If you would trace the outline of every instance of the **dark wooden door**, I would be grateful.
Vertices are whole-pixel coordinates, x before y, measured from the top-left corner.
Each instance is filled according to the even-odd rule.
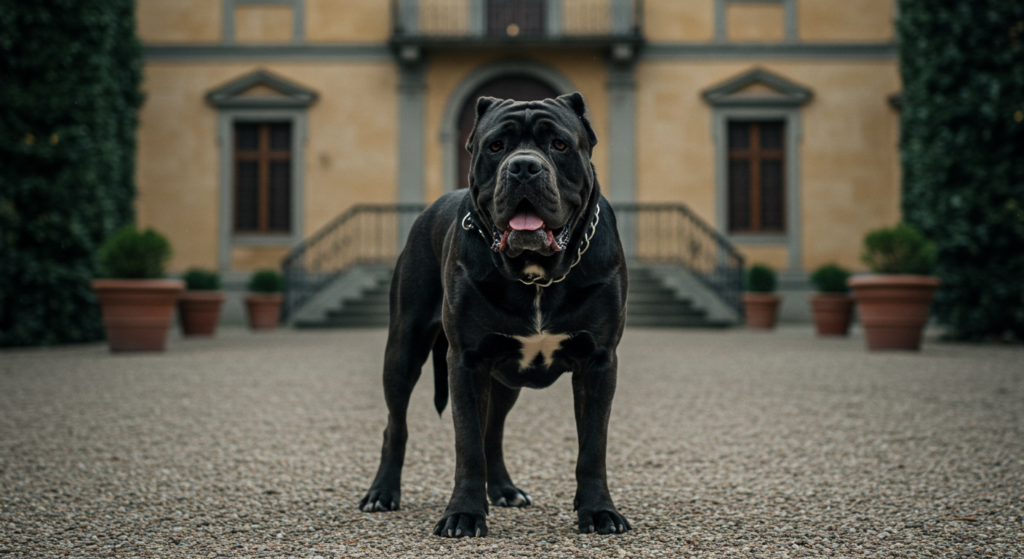
[[[557,97],[558,93],[551,87],[545,83],[530,77],[516,76],[498,77],[486,83],[471,94],[462,109],[459,123],[460,135],[459,154],[459,179],[458,188],[467,188],[470,165],[470,155],[465,146],[474,126],[477,101],[480,97],[486,96],[521,101],[531,101]]]
[[[488,37],[509,37],[537,35],[543,35],[545,28],[545,0],[487,0]]]

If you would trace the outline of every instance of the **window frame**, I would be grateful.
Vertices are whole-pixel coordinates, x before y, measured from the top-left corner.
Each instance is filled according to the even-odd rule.
[[[242,6],[252,6],[256,5],[269,6],[287,6],[291,8],[293,21],[292,37],[289,44],[297,45],[305,43],[305,23],[306,17],[304,0],[222,0],[221,43],[225,45],[236,45],[235,20],[236,8]]]
[[[800,42],[798,29],[797,6],[797,0],[714,0],[715,25],[714,34],[714,42],[719,43],[728,43],[727,32],[727,4],[738,4],[742,3],[753,4],[781,4],[784,11],[784,36],[783,43],[791,44]]]
[[[753,107],[731,106],[718,106],[713,109],[713,137],[716,155],[716,227],[735,244],[746,245],[785,246],[788,250],[788,268],[800,269],[802,265],[800,175],[800,144],[802,133],[800,107],[771,106]],[[783,121],[785,128],[784,151],[784,204],[785,232],[729,233],[729,212],[728,163],[729,159],[728,126],[730,121],[756,122],[773,121]]]
[[[218,111],[218,141],[220,148],[220,158],[219,265],[222,270],[230,270],[232,248],[239,246],[290,247],[302,242],[304,229],[304,146],[307,140],[308,127],[305,109],[234,109],[226,108]],[[291,144],[290,233],[277,232],[257,233],[235,231],[235,127],[236,123],[289,123],[291,127]]]

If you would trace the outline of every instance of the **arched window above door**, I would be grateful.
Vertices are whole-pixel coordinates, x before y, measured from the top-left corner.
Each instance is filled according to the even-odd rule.
[[[467,97],[460,112],[458,128],[459,132],[459,144],[462,148],[459,157],[458,183],[457,188],[467,188],[470,165],[470,155],[464,147],[472,131],[475,121],[477,100],[481,97],[493,97],[503,99],[513,99],[519,101],[532,101],[558,97],[558,93],[552,86],[534,77],[521,75],[503,75],[495,78],[483,84]]]
[[[541,85],[532,91],[535,100],[573,92],[579,89],[560,72],[549,66],[532,60],[514,59],[504,59],[482,66],[465,77],[449,95],[441,125],[440,140],[444,150],[443,179],[443,190],[447,192],[468,185],[469,156],[464,147],[473,124],[477,99],[482,95],[517,98],[529,94],[531,90],[513,91],[502,89],[501,81],[505,79],[525,80]]]

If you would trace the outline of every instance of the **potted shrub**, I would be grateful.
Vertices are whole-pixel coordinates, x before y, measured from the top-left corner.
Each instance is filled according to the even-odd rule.
[[[185,290],[181,295],[178,302],[178,308],[181,328],[184,336],[211,336],[215,333],[222,305],[225,299],[225,294],[220,289],[220,276],[215,272],[197,268],[189,269],[184,275]]]
[[[818,335],[834,335],[843,336],[847,335],[852,315],[853,300],[848,294],[849,289],[847,283],[851,275],[849,271],[835,264],[826,264],[815,270],[810,277],[810,281],[815,285],[817,292],[810,297],[815,326]]]
[[[747,326],[751,328],[764,329],[774,328],[777,318],[777,312],[780,301],[780,297],[774,294],[777,281],[775,272],[765,265],[755,264],[748,269],[746,275],[746,292],[742,295]]]
[[[151,229],[140,231],[130,224],[120,229],[104,242],[99,251],[101,273],[108,279],[94,279],[91,285],[100,303],[106,335],[111,351],[160,351],[165,350],[168,332],[172,323],[175,304],[184,286],[181,280],[163,279],[165,265],[171,255],[171,246],[164,236]]]
[[[916,350],[920,348],[922,332],[928,318],[930,302],[940,283],[939,279],[930,275],[935,266],[937,249],[918,229],[906,224],[900,224],[892,228],[885,228],[869,232],[864,239],[864,252],[861,258],[875,274],[853,277],[848,281],[859,309],[860,320],[864,327],[869,349],[903,349]]]
[[[272,329],[276,327],[280,319],[283,300],[282,292],[284,285],[283,276],[275,270],[265,269],[254,273],[249,281],[248,288],[249,293],[245,298],[249,323],[252,329],[257,330]]]

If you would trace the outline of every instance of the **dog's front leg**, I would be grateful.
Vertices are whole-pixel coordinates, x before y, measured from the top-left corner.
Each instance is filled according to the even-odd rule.
[[[579,442],[579,451],[576,471],[577,487],[574,508],[578,514],[579,533],[597,533],[602,534],[621,533],[630,529],[629,523],[615,508],[607,486],[606,463],[607,431],[616,384],[617,360],[613,352],[610,357],[602,363],[592,365],[585,370],[574,372],[572,379],[575,415]]]
[[[449,371],[449,386],[456,439],[456,464],[455,485],[451,499],[442,517],[433,530],[433,534],[445,537],[481,537],[487,534],[486,517],[488,510],[486,487],[486,463],[483,440],[484,419],[488,404],[490,381],[487,373],[468,363],[455,351],[449,349],[448,357]]]

